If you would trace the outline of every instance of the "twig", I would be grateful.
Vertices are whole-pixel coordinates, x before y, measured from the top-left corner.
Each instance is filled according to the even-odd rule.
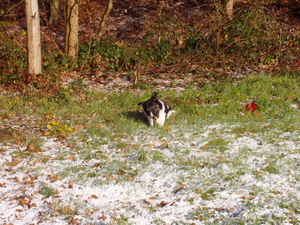
[[[191,62],[193,63],[188,62],[184,62],[170,65],[166,66],[157,67],[155,68],[145,69],[141,71],[142,73],[146,72],[150,72],[150,71],[167,69],[174,67],[187,66],[197,65],[201,64],[205,64],[222,63],[230,63],[233,61],[201,61],[197,62]]]
[[[218,63],[216,64],[225,63],[231,63],[234,61],[226,60],[218,60],[220,61],[216,60],[218,61],[208,61],[190,62],[185,62],[173,64],[171,65],[158,67],[146,69],[141,70],[139,67],[141,66],[139,64],[137,67],[135,73],[135,81],[139,81],[138,80],[141,74],[149,72],[158,70],[162,70],[169,69],[174,67],[189,66],[204,64],[209,64]],[[126,72],[121,72],[117,74],[119,75],[123,75],[128,73],[127,70]]]
[[[46,36],[46,40],[47,39],[55,45],[55,46],[62,55],[63,52],[55,42],[54,40],[48,37],[45,33],[41,31],[41,33],[45,38]]]
[[[15,4],[11,7],[8,9],[7,8],[6,14],[7,14],[15,8],[24,3],[24,0],[21,1]]]

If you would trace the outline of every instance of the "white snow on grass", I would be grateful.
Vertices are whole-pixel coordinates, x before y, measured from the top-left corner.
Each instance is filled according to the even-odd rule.
[[[0,144],[0,224],[173,224],[231,224],[243,221],[249,224],[293,224],[300,223],[299,209],[300,187],[300,145],[298,132],[293,132],[245,133],[237,134],[231,131],[235,126],[215,124],[205,127],[198,125],[183,127],[170,127],[170,131],[162,133],[156,128],[149,128],[116,138],[105,138],[110,141],[97,145],[105,137],[92,137],[84,142],[79,142],[73,146],[55,139],[45,138],[40,151],[32,152],[17,144]]]

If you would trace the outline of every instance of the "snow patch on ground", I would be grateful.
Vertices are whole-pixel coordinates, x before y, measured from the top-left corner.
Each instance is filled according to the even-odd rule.
[[[100,151],[113,168],[115,159],[128,164],[133,171],[138,169],[138,175],[127,180],[117,180],[112,176],[101,175],[101,169],[97,169],[97,163],[100,167],[104,160],[100,158],[84,159],[80,157],[80,152],[76,152],[55,139],[45,138],[41,151],[31,155],[21,154],[27,150],[16,145],[0,144],[1,153],[0,166],[0,224],[117,224],[122,220],[129,224],[170,224],[177,222],[185,224],[230,223],[237,221],[244,221],[249,223],[271,221],[293,224],[300,221],[300,216],[295,212],[299,207],[300,173],[298,169],[300,157],[298,133],[283,133],[273,140],[261,139],[260,134],[242,135],[230,134],[230,126],[219,124],[215,124],[202,129],[196,129],[196,126],[184,129],[173,128],[169,135],[161,138],[145,131],[131,135],[131,145],[139,144],[143,150],[163,154],[163,159],[151,162],[142,167],[134,161],[134,157],[122,156],[122,150],[117,148],[115,143],[104,144],[90,150],[92,154]],[[210,147],[209,142],[217,137],[228,141],[226,148]],[[98,170],[97,176],[84,176],[94,170]],[[120,168],[119,173],[126,173]]]

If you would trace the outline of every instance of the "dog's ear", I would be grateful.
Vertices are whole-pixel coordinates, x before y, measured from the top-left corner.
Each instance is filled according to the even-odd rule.
[[[143,105],[145,103],[143,102],[139,102],[138,105]]]

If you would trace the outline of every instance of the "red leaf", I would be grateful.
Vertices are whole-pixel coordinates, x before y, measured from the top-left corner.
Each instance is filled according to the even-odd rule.
[[[254,101],[252,102],[245,105],[244,104],[244,108],[245,110],[251,112],[249,113],[253,113],[258,114],[256,113],[255,112],[260,109],[256,102]]]

